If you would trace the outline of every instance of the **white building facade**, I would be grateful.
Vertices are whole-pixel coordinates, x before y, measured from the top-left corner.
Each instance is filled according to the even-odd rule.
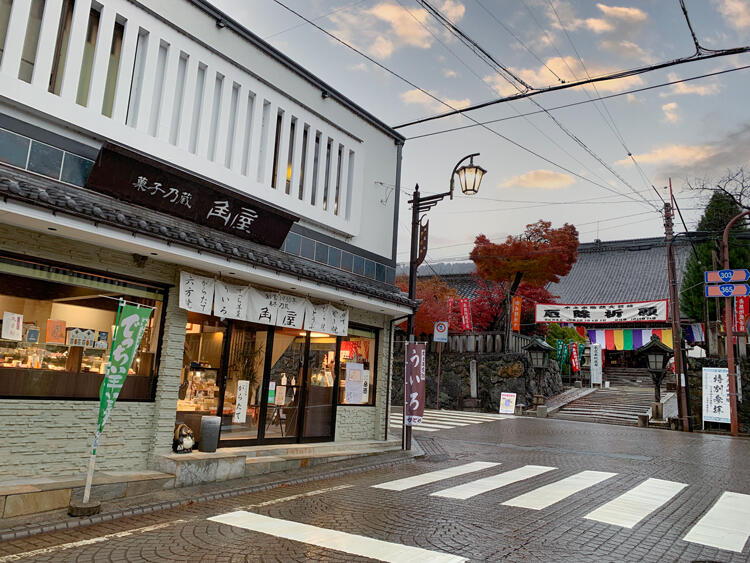
[[[0,349],[0,418],[7,435],[0,447],[0,479],[77,473],[83,470],[96,423],[99,389],[106,370],[119,299],[153,307],[153,315],[100,444],[98,467],[107,470],[154,468],[156,457],[171,452],[176,424],[186,424],[198,435],[202,416],[221,417],[220,447],[257,444],[387,438],[388,354],[393,319],[408,314],[412,304],[394,285],[402,136],[202,0],[0,0],[0,313],[4,318]],[[197,283],[208,289],[201,303],[190,297]],[[232,297],[235,309],[223,307]]]

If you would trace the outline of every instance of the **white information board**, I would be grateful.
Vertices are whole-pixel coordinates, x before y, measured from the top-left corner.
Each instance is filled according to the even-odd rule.
[[[590,371],[591,387],[595,384],[602,385],[602,367],[601,344],[592,344],[590,350]]]
[[[233,417],[233,423],[246,423],[246,413],[249,395],[250,381],[242,380],[237,382],[237,388],[235,406]]]
[[[363,394],[364,368],[362,363],[346,363],[346,369],[345,392],[345,400],[346,404],[361,404],[363,401]]]
[[[704,368],[702,370],[702,417],[704,422],[709,422],[730,423],[729,390],[729,383],[728,368]]]
[[[516,395],[515,393],[501,393],[501,399],[500,404],[499,413],[504,414],[514,414],[515,411]]]

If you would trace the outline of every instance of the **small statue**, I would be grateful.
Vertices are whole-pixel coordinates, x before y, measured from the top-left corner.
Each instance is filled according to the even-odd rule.
[[[195,442],[193,431],[189,426],[183,423],[178,425],[175,429],[173,444],[173,451],[176,453],[191,453]]]

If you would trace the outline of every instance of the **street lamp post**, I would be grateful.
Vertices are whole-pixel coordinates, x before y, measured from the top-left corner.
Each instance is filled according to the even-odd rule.
[[[417,268],[424,259],[427,251],[428,236],[427,223],[421,224],[422,215],[446,197],[453,199],[455,177],[458,176],[462,193],[466,195],[473,195],[477,193],[481,182],[486,170],[473,163],[473,158],[480,153],[473,153],[462,158],[456,165],[451,173],[449,191],[424,197],[420,195],[418,183],[415,187],[412,198],[409,202],[412,206],[412,213],[409,280],[408,295],[411,301],[416,300],[416,288]],[[404,411],[404,420],[403,447],[407,450],[411,450],[411,426],[406,426],[405,422],[406,410],[406,398],[405,396]],[[408,336],[410,342],[415,340],[414,312],[408,317]],[[470,160],[469,164],[461,166],[466,160]]]

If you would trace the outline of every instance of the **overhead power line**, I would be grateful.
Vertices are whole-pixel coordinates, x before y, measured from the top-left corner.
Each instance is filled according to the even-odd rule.
[[[642,92],[678,84],[729,73],[737,71],[750,69],[750,65],[744,65],[710,73],[703,74],[681,79],[669,81],[653,85],[624,91],[599,97],[599,99],[604,100]],[[472,128],[477,126],[477,124],[470,124],[407,137],[406,140],[414,140],[451,132]],[[539,110],[516,115],[481,122],[482,125],[487,125],[533,115],[544,113],[543,111]],[[584,100],[547,108],[548,111],[554,111],[591,103],[597,101],[596,97]]]
[[[303,15],[289,7],[280,0],[272,0],[278,5],[302,19],[320,31],[372,63],[381,69],[406,83],[442,105],[451,109],[452,114],[463,113],[458,109],[417,85],[408,79],[392,70],[342,39],[331,33]],[[624,195],[611,187],[586,177],[552,160],[493,129],[481,123],[469,115],[465,115],[465,117],[489,132],[518,148],[571,175],[617,195]],[[642,203],[639,199],[629,198],[634,201]]]
[[[499,98],[478,104],[423,118],[394,126],[394,130],[444,118],[459,114],[465,114],[472,111],[515,100],[529,98],[540,94],[573,88],[584,85],[630,77],[682,64],[750,52],[750,46],[712,51],[638,68],[593,77],[563,84],[544,87],[521,93]]]

